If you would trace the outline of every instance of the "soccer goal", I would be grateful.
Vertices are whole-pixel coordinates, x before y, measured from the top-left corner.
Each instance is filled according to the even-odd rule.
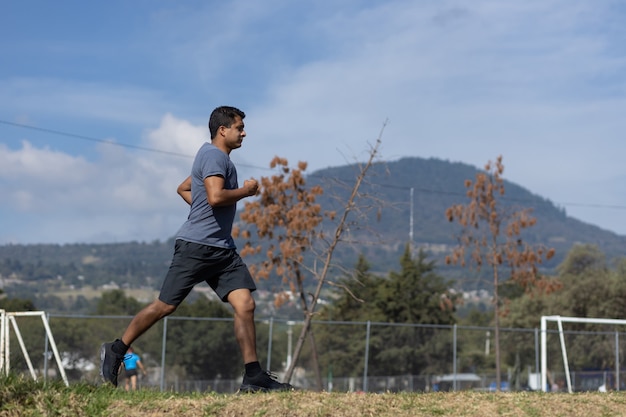
[[[547,340],[548,322],[556,322],[558,327],[558,331],[565,374],[566,377],[567,389],[569,393],[573,392],[563,329],[563,323],[609,324],[614,325],[626,325],[626,320],[617,319],[595,318],[565,317],[559,316],[541,316],[541,390],[547,392],[548,375],[547,354]],[[619,342],[616,338],[615,354],[616,358],[615,362],[616,386],[618,390],[620,385],[619,376],[620,367],[619,362]]]
[[[33,367],[30,357],[23,340],[16,318],[22,316],[40,316],[47,336],[46,342],[50,344],[56,360],[60,374],[66,386],[70,386],[68,382],[57,347],[55,342],[47,319],[43,311],[10,312],[0,309],[0,371],[4,369],[5,375],[9,376],[10,370],[10,323],[16,336],[30,373],[34,380],[37,380],[37,375]]]

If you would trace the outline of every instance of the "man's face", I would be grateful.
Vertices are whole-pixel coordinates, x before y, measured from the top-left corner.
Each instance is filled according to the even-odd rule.
[[[240,117],[237,115],[235,120],[230,127],[221,127],[225,130],[223,132],[225,139],[225,144],[231,149],[236,149],[241,147],[243,139],[246,135],[244,128],[244,124]]]

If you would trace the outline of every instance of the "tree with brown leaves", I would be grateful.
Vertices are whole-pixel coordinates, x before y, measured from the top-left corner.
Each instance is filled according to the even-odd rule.
[[[501,301],[498,294],[501,267],[508,267],[510,271],[509,279],[529,292],[537,290],[549,292],[555,289],[558,283],[541,276],[537,267],[544,259],[549,260],[554,254],[554,249],[542,245],[530,246],[519,237],[523,230],[536,225],[536,218],[532,217],[530,209],[512,210],[505,207],[501,203],[505,193],[504,181],[502,175],[505,169],[500,155],[494,164],[490,160],[485,167],[485,172],[477,172],[475,181],[465,180],[466,194],[470,201],[467,205],[460,204],[449,207],[446,211],[446,216],[451,223],[455,221],[463,228],[459,236],[459,244],[446,259],[446,263],[464,266],[472,265],[479,269],[484,265],[490,266],[493,273],[494,335],[495,362],[496,368],[496,386],[499,391],[501,385],[500,364],[500,326],[499,322]]]
[[[311,344],[319,386],[321,381],[314,341],[310,326],[322,288],[326,282],[334,252],[347,228],[347,220],[350,213],[355,210],[360,188],[369,169],[377,156],[381,140],[380,135],[375,144],[369,151],[369,158],[365,164],[359,164],[359,172],[347,201],[343,205],[343,213],[337,217],[335,212],[323,212],[321,206],[314,201],[323,191],[321,187],[306,188],[304,174],[307,164],[301,161],[296,169],[289,168],[287,159],[275,157],[270,166],[274,168],[278,167],[280,172],[270,178],[262,177],[259,198],[255,201],[246,203],[241,217],[242,221],[255,227],[257,237],[261,240],[269,241],[269,247],[265,250],[266,258],[259,264],[250,266],[251,273],[257,278],[268,278],[272,272],[280,276],[291,292],[299,295],[304,317],[303,327],[294,349],[293,358],[286,372],[285,381],[290,381],[305,340],[308,338]],[[263,245],[251,243],[252,233],[248,230],[237,229],[233,231],[233,236],[240,236],[248,240],[241,252],[242,256],[261,253]],[[319,264],[320,268],[304,265],[304,252],[313,248],[323,246],[321,250],[315,253],[315,265]],[[326,237],[320,225],[325,218],[332,220],[336,217],[337,225],[333,234]],[[318,281],[313,294],[307,295],[304,287],[305,271]],[[277,295],[276,301],[278,305],[287,300],[289,294],[284,292]]]
[[[269,245],[265,251],[265,258],[261,263],[249,265],[250,273],[257,279],[268,279],[273,271],[280,277],[289,290],[276,293],[275,304],[278,307],[289,300],[291,294],[298,294],[305,317],[312,313],[304,288],[304,253],[318,237],[322,237],[322,232],[318,227],[325,217],[334,219],[334,212],[322,213],[321,206],[315,202],[316,196],[324,193],[320,186],[307,188],[304,173],[307,167],[306,162],[299,162],[298,168],[289,168],[287,159],[276,157],[270,163],[270,168],[278,168],[279,173],[270,177],[262,177],[259,198],[255,201],[246,203],[240,219],[245,223],[254,225],[259,242],[252,244],[249,239],[241,251],[242,257],[261,253],[264,247],[259,241],[268,241]],[[313,335],[310,331],[308,335],[313,354],[318,382],[321,390],[321,377],[317,363],[316,349]],[[240,230],[237,226],[232,235],[250,239],[251,235],[250,230]]]

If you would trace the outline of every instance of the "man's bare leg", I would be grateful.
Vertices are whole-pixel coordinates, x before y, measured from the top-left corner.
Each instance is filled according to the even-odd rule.
[[[125,345],[129,346],[139,337],[149,329],[157,322],[164,317],[171,314],[176,310],[176,306],[167,304],[157,299],[149,305],[144,308],[136,315],[128,326],[123,335],[121,340]]]
[[[256,335],[254,319],[255,302],[249,289],[240,289],[230,292],[227,299],[234,309],[234,330],[236,338],[240,348],[244,364],[258,361],[256,349]]]
[[[263,371],[259,363],[256,348],[256,335],[254,318],[255,302],[249,289],[240,289],[231,292],[228,297],[228,302],[233,306],[234,312],[234,325],[235,335],[239,344],[246,371],[239,392],[256,392],[279,391],[286,391],[295,389],[290,384],[278,382],[269,372]]]
[[[155,301],[140,311],[133,319],[123,334],[122,339],[109,343],[102,344],[100,352],[101,364],[100,373],[104,380],[110,382],[115,386],[117,386],[118,373],[125,353],[130,345],[140,336],[159,320],[164,317],[172,313],[176,310],[176,306],[167,304],[159,300]]]

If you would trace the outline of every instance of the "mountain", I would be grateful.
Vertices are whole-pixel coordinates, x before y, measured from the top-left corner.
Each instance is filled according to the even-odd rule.
[[[454,277],[471,274],[445,265],[444,257],[456,243],[460,227],[446,218],[445,214],[447,207],[470,202],[466,196],[465,179],[473,180],[479,171],[476,167],[462,163],[412,157],[392,162],[378,163],[372,166],[366,177],[367,182],[360,190],[363,197],[360,203],[367,215],[354,223],[359,225],[352,233],[352,240],[363,242],[375,242],[368,246],[358,245],[353,250],[341,249],[342,265],[353,265],[359,252],[365,253],[374,269],[382,272],[398,268],[398,260],[411,235],[413,247],[423,249],[437,262],[441,273]],[[610,232],[568,216],[564,208],[557,207],[550,201],[514,183],[505,180],[505,195],[500,199],[506,210],[532,209],[531,214],[538,220],[536,225],[525,230],[521,236],[524,241],[533,244],[541,244],[556,249],[556,256],[543,267],[548,274],[562,261],[573,245],[582,243],[596,245],[605,253],[608,259],[624,256],[626,246],[626,237]],[[356,164],[317,171],[309,176],[309,184],[321,184],[325,191],[318,201],[325,207],[343,208],[337,202],[345,199],[353,184],[360,168]]]
[[[470,165],[436,159],[404,158],[393,162],[380,162],[372,166],[360,191],[360,198],[351,214],[345,241],[338,248],[333,262],[349,269],[354,266],[360,253],[371,263],[372,271],[384,274],[391,270],[398,270],[400,256],[412,236],[412,248],[424,250],[437,265],[440,274],[456,280],[458,286],[473,289],[489,284],[477,284],[477,272],[445,265],[444,257],[457,242],[459,227],[445,218],[445,210],[454,204],[466,204],[464,181],[474,179],[478,169]],[[104,285],[134,288],[158,288],[168,266],[173,249],[173,238],[166,241],[101,244],[37,245],[0,245],[0,282],[15,297],[43,296],[52,289],[63,286],[100,288]],[[505,181],[506,193],[502,200],[506,208],[530,208],[538,223],[521,236],[527,243],[542,244],[557,249],[555,258],[542,266],[548,274],[560,263],[574,244],[581,243],[597,245],[609,259],[623,256],[626,248],[626,238],[568,216],[565,210],[513,183]],[[346,201],[360,167],[354,164],[319,170],[307,175],[307,185],[321,185],[325,192],[317,199],[324,209],[343,211],[341,201]],[[331,232],[334,226],[328,223],[324,227]]]

